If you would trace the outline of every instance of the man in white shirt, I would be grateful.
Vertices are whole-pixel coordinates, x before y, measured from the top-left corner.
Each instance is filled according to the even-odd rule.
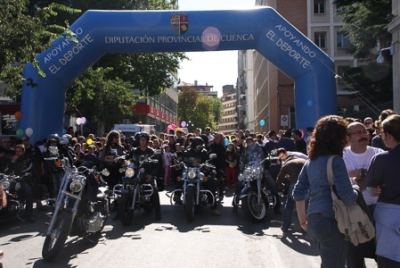
[[[378,197],[370,194],[366,189],[364,178],[369,167],[373,156],[384,151],[379,148],[368,146],[371,137],[370,137],[369,133],[364,124],[358,122],[354,122],[348,125],[347,141],[348,145],[344,150],[343,157],[348,173],[353,184],[357,184],[362,192],[365,201],[368,207],[375,205]],[[364,261],[364,257],[373,257],[369,252],[374,245],[368,243],[360,244],[356,247],[350,243],[347,262],[348,268],[359,267],[365,267]]]

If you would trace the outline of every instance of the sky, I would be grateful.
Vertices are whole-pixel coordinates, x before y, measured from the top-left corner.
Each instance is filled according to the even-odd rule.
[[[190,60],[183,61],[180,65],[181,68],[178,73],[179,78],[184,82],[194,84],[195,79],[199,85],[204,85],[206,84],[214,86],[214,91],[218,91],[218,96],[222,96],[222,86],[227,85],[236,85],[236,80],[238,76],[238,67],[237,63],[238,59],[237,55],[237,51],[216,51],[212,52],[186,52],[187,55]],[[179,10],[213,10],[236,9],[242,9],[253,8],[256,0],[179,0]]]

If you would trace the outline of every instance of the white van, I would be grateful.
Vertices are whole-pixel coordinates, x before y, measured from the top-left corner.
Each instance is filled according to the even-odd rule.
[[[115,124],[113,128],[113,130],[116,130],[121,132],[127,137],[135,136],[134,135],[135,133],[140,132],[147,132],[149,135],[152,130],[155,134],[156,132],[156,127],[155,125],[137,124]]]

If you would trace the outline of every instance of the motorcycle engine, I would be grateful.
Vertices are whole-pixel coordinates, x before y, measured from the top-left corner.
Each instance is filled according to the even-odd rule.
[[[101,230],[103,225],[107,218],[105,217],[107,216],[102,215],[102,213],[98,211],[91,213],[91,215],[82,219],[82,222],[84,229],[88,233],[95,233]]]

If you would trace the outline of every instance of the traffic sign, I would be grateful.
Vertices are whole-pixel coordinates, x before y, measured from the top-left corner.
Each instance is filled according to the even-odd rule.
[[[281,115],[281,126],[285,127],[289,126],[289,120],[288,115]]]

